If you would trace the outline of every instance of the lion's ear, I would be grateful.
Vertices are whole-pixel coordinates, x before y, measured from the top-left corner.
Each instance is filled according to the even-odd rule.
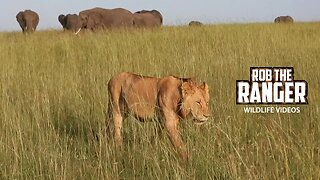
[[[182,91],[182,95],[184,96],[189,95],[194,93],[194,84],[193,86],[192,82],[188,82],[190,81],[186,82],[183,82],[181,86]]]
[[[203,82],[202,86],[201,87],[205,92],[209,92],[209,87],[207,83]]]

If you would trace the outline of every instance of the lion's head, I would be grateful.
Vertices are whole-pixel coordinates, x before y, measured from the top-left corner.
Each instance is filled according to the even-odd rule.
[[[209,99],[210,101],[209,92],[209,88],[207,84],[205,83],[199,86],[195,83],[192,81],[186,81],[188,82],[183,82],[181,86],[182,94],[182,111],[183,111],[185,115],[190,114],[192,115],[194,120],[196,124],[200,125],[206,122],[207,121],[209,116],[210,116],[209,107]]]

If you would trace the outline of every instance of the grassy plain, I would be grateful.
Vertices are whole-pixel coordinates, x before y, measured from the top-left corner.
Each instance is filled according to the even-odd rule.
[[[16,32],[0,32],[0,179],[214,179],[320,179],[320,23],[298,23],[292,25],[252,24],[216,25],[192,28],[188,27],[165,27],[154,30],[138,30],[90,33],[83,33],[77,36],[59,31],[42,31],[29,35]],[[166,136],[159,139],[155,132],[154,122],[141,123],[130,118],[124,122],[124,150],[121,154],[114,150],[114,146],[103,138],[103,132],[108,98],[106,84],[110,77],[121,71],[128,71],[158,77],[170,74],[187,77],[195,77],[199,80],[208,82],[210,88],[212,116],[209,123],[199,128],[190,121],[183,121],[180,126],[181,133],[191,155],[189,165],[182,164]],[[301,114],[244,114],[243,107],[235,104],[236,80],[249,79],[249,70],[250,66],[294,66],[296,79],[305,79],[309,84],[309,105],[300,106]]]

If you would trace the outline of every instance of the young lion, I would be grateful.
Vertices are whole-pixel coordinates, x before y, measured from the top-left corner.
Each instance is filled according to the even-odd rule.
[[[208,120],[209,114],[209,86],[204,82],[200,87],[193,80],[171,76],[160,78],[142,76],[127,72],[123,72],[111,78],[108,84],[109,98],[109,115],[111,116],[108,120],[113,120],[109,123],[113,123],[115,142],[117,146],[122,146],[122,134],[121,136],[123,118],[129,113],[133,114],[138,119],[143,121],[147,119],[151,119],[160,116],[162,123],[168,132],[170,140],[185,162],[188,158],[188,154],[186,148],[178,131],[178,124],[181,118],[185,118],[189,116],[193,118],[196,124],[203,124]]]

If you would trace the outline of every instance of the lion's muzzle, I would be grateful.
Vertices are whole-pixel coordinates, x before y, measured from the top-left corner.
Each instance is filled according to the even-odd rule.
[[[194,123],[197,125],[201,125],[207,122],[210,116],[211,115],[203,115],[203,116],[198,118],[194,118]]]

